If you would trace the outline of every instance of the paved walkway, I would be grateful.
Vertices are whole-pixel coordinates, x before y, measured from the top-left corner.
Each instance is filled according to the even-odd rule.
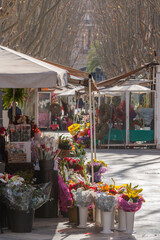
[[[79,229],[74,225],[70,225],[66,219],[35,219],[33,232],[22,234],[12,233],[7,230],[5,230],[4,234],[0,235],[0,240],[73,240],[88,240],[86,239],[97,240],[103,239],[108,240],[119,240],[117,239],[126,240],[160,240],[160,192],[160,151],[156,150],[110,150],[100,149],[96,151],[98,160],[104,160],[108,165],[110,169],[104,176],[104,181],[107,183],[111,183],[111,177],[113,177],[117,185],[123,183],[129,183],[131,182],[135,185],[139,185],[144,189],[143,194],[146,201],[143,205],[140,211],[137,212],[135,216],[135,234],[131,235],[115,232],[109,235],[100,234],[101,228],[95,228],[94,224],[90,223],[86,229]],[[90,154],[88,150],[88,155],[90,158]]]

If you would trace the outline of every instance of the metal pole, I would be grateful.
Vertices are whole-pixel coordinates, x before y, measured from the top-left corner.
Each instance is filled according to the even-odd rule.
[[[92,183],[94,183],[94,170],[93,163],[94,165],[93,154],[93,140],[92,125],[92,104],[91,89],[91,83],[92,79],[90,77],[89,79],[89,97],[90,111],[90,139],[91,153],[91,157],[92,169],[91,167],[92,172],[91,170],[92,176]]]
[[[98,111],[99,113],[99,109],[101,102],[101,96],[99,91],[98,98]],[[98,146],[102,145],[101,144],[101,141],[99,139],[98,141]],[[100,123],[99,114],[98,115],[98,123]]]
[[[38,106],[39,108],[38,104],[39,100],[38,97],[39,99],[38,90],[39,89],[35,89],[35,123],[38,127],[39,124],[38,123],[39,116],[37,115],[39,115],[39,111]]]
[[[126,145],[130,144],[129,143],[129,125],[130,117],[129,110],[129,106],[130,102],[129,104],[130,98],[129,99],[130,94],[129,91],[126,91]]]
[[[12,113],[12,121],[14,122],[15,121],[16,109],[15,96],[15,88],[13,88],[13,100]]]
[[[94,91],[93,93],[93,120],[94,124],[93,122],[94,126],[93,124],[94,128],[94,159],[97,159],[96,154],[96,127],[95,114],[95,104]]]

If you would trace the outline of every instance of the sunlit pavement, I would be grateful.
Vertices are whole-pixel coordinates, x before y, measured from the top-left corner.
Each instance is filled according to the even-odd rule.
[[[156,150],[128,150],[113,150],[97,149],[97,159],[103,160],[108,164],[109,170],[103,177],[104,182],[111,184],[113,177],[117,185],[124,183],[133,183],[133,185],[138,185],[143,188],[143,196],[146,201],[141,208],[135,215],[135,228],[134,226],[135,233],[131,235],[115,232],[109,235],[104,234],[100,234],[101,228],[95,227],[93,223],[89,223],[86,229],[79,229],[74,225],[69,223],[67,218],[49,219],[35,219],[32,233],[19,234],[10,232],[6,230],[0,236],[0,240],[23,240],[61,240],[88,239],[95,240],[103,239],[110,240],[119,240],[117,239],[126,240],[142,240],[140,239],[149,240],[160,240],[160,200],[160,151]],[[87,150],[88,161],[90,158],[90,150]]]

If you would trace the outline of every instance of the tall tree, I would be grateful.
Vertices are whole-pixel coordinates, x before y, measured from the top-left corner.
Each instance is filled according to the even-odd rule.
[[[95,37],[100,43],[96,50],[102,68],[108,77],[110,77],[124,73],[133,69],[144,63],[152,61],[154,58],[154,52],[156,52],[159,59],[160,59],[160,0],[92,0],[91,3],[94,10],[93,15],[95,26]]]
[[[78,1],[80,0],[32,0],[0,0],[0,44],[39,58],[43,58],[49,60],[62,64],[71,65],[71,53],[75,44],[76,40],[77,33],[80,27],[81,19],[83,19],[85,12],[84,10],[85,8],[84,0]]]

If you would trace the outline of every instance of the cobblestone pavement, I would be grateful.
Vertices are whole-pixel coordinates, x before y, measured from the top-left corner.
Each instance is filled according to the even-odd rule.
[[[159,201],[160,197],[160,193],[159,189],[160,185],[160,151],[156,150],[111,150],[99,149],[97,152],[97,159],[103,160],[108,164],[109,170],[108,172],[104,174],[104,181],[111,184],[111,178],[113,177],[117,185],[123,183],[133,183],[133,185],[138,185],[143,188],[143,195],[146,201],[141,208],[135,215],[135,228],[134,226],[135,233],[131,235],[115,232],[109,235],[101,234],[101,228],[95,227],[93,223],[89,224],[86,229],[79,229],[74,225],[68,224],[67,218],[49,219],[35,219],[33,233],[13,233],[6,230],[0,236],[0,240],[73,240],[87,239],[96,240],[102,239],[109,240],[160,240],[160,206]],[[88,149],[87,154],[90,159],[90,152]]]

